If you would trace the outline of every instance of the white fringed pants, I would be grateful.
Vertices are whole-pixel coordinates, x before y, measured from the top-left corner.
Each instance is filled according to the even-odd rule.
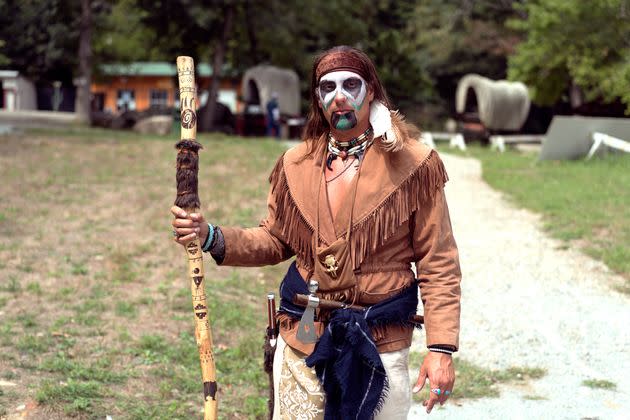
[[[274,420],[291,420],[295,419],[306,420],[323,419],[325,402],[324,393],[313,369],[307,367],[304,362],[304,356],[287,346],[282,338],[278,337],[275,354],[273,370],[274,382]],[[411,395],[410,380],[408,368],[409,348],[380,354],[389,382],[389,392],[382,409],[374,420],[402,420],[407,419],[411,404]]]

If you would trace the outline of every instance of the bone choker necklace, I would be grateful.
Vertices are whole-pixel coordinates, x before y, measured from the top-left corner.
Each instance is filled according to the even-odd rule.
[[[372,128],[370,125],[363,134],[346,142],[340,142],[335,139],[331,133],[328,134],[328,151],[329,153],[326,161],[326,165],[329,170],[332,170],[332,161],[336,159],[339,155],[344,161],[348,156],[360,156],[372,143],[373,139],[365,140],[369,138],[372,133]]]

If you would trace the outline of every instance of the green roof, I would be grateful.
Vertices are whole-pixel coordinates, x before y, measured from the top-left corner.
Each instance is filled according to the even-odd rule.
[[[131,63],[118,63],[101,65],[100,68],[105,75],[112,76],[176,76],[176,67],[175,63],[161,62],[133,62]],[[211,66],[205,63],[200,63],[196,65],[196,75],[206,77],[212,76],[213,72]],[[231,76],[235,76],[226,65],[224,68],[224,73]]]

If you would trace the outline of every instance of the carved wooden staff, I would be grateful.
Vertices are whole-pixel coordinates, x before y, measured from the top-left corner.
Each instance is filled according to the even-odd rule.
[[[198,151],[203,147],[196,140],[196,111],[194,62],[191,57],[179,56],[177,60],[177,67],[180,93],[181,115],[181,132],[180,141],[175,145],[178,150],[177,159],[177,195],[175,205],[184,209],[188,214],[199,211],[200,203],[198,193]],[[217,393],[216,372],[212,347],[212,340],[205,291],[204,273],[202,253],[199,237],[186,246],[189,274],[191,281],[192,302],[195,316],[195,335],[199,353],[202,374],[204,398],[204,420],[217,420]]]

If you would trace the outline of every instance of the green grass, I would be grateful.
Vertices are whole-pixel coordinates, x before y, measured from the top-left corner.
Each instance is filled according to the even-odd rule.
[[[54,297],[55,299],[64,300],[64,301],[71,297],[76,291],[75,288],[71,287],[63,287],[59,289],[55,293]]]
[[[2,150],[17,157],[0,169],[5,195],[10,200],[0,210],[0,251],[10,259],[28,255],[22,266],[0,265],[0,308],[10,315],[0,327],[0,360],[10,364],[24,385],[18,395],[35,399],[54,417],[102,418],[109,413],[115,418],[200,418],[203,405],[202,387],[185,256],[171,240],[169,209],[175,197],[174,182],[175,144],[177,135],[167,137],[139,136],[131,132],[76,128],[60,130],[32,130],[21,136],[0,138]],[[267,378],[262,369],[262,351],[265,316],[263,307],[266,291],[276,288],[286,266],[251,269],[219,269],[207,258],[206,276],[222,418],[266,418]],[[286,146],[270,139],[248,139],[202,134],[198,139],[205,148],[200,151],[199,192],[206,219],[225,225],[255,226],[266,213],[267,176]],[[24,311],[35,297],[45,304],[37,315]],[[51,228],[22,233],[14,227],[31,223]],[[17,399],[4,393],[0,405],[12,406]],[[51,281],[40,286],[30,278],[24,279],[23,273]],[[37,203],[26,213],[19,211],[29,202]],[[54,243],[55,247],[41,248],[29,244]],[[28,179],[22,177],[25,170],[30,170]],[[46,265],[33,263],[45,259]]]
[[[451,398],[455,400],[460,399],[495,398],[500,396],[500,384],[526,383],[525,382],[542,378],[546,374],[546,370],[541,368],[529,367],[512,367],[502,370],[487,369],[455,356],[454,361],[456,376],[456,381],[454,391]],[[410,364],[419,367],[424,355],[417,352],[412,352],[410,356]],[[417,401],[424,401],[428,396],[428,388],[425,384],[425,390],[422,391],[422,395],[417,394],[413,397]]]
[[[83,415],[88,414],[95,417],[98,415],[104,417],[105,413],[99,407],[100,402],[107,393],[107,389],[102,386],[98,381],[78,381],[71,379],[66,382],[44,381],[40,386],[36,394],[36,399],[39,403],[49,405],[55,407],[62,407],[64,412],[69,415]]]
[[[15,335],[13,330],[14,326],[13,322],[7,321],[9,322],[3,322],[0,326],[0,346],[8,346],[12,345],[14,336]],[[9,354],[5,352],[5,356]]]
[[[119,283],[128,283],[132,282],[137,278],[137,274],[134,268],[133,261],[133,256],[128,253],[118,250],[113,252],[110,258],[115,267],[113,271],[112,280]]]
[[[586,253],[601,260],[612,269],[630,280],[630,220],[627,216],[630,203],[630,156],[626,154],[612,154],[587,161],[538,161],[537,154],[509,150],[502,154],[486,149],[473,146],[464,155],[478,158],[482,163],[484,180],[494,188],[504,192],[519,206],[527,208],[543,215],[545,229],[553,236],[571,244],[575,243]]]
[[[24,353],[28,353],[32,355],[37,355],[49,350],[53,342],[52,337],[45,335],[40,336],[33,334],[26,334],[19,337],[15,346],[17,350],[18,350]]]
[[[227,279],[212,283],[213,289],[220,290],[231,297],[226,301],[215,299],[208,301],[215,343],[230,340],[236,331],[239,339],[231,345],[214,348],[222,412],[227,417],[246,415],[251,418],[263,418],[266,412],[267,402],[266,398],[267,378],[261,368],[262,358],[261,352],[263,324],[261,313],[248,305],[239,304],[239,296],[247,296],[253,291],[260,296],[264,296],[265,286],[252,284],[252,279],[234,270]],[[199,363],[197,347],[192,332],[183,332],[177,339],[169,339],[159,334],[143,335],[129,350],[137,364],[151,366],[151,374],[159,386],[160,391],[156,398],[146,397],[144,403],[138,404],[137,400],[120,396],[122,405],[132,418],[141,418],[145,416],[162,419],[197,416],[201,401]],[[172,309],[190,312],[190,291],[182,289],[175,293],[176,302],[180,302]],[[274,275],[278,268],[270,268],[267,272]],[[190,401],[198,401],[191,406]]]
[[[30,282],[32,283],[28,283],[26,287],[26,290],[38,296],[41,296],[42,294],[42,290],[40,284],[35,282]]]
[[[90,292],[90,298],[98,300],[98,299],[102,299],[108,296],[110,292],[110,291],[104,284],[98,283],[97,284],[93,286]]]
[[[60,373],[64,377],[79,381],[96,381],[105,384],[118,383],[124,381],[129,375],[125,372],[112,371],[112,361],[107,356],[101,356],[93,361],[78,361],[68,358],[67,354],[61,351],[50,358],[43,361],[38,368],[43,371]]]
[[[137,309],[134,303],[124,301],[120,301],[116,303],[116,307],[115,311],[116,315],[129,318],[134,318],[137,314]]]
[[[587,380],[582,381],[582,385],[585,386],[595,389],[614,390],[612,391],[616,390],[617,386],[615,383],[607,380],[589,379]]]
[[[34,315],[29,313],[22,313],[16,317],[16,321],[17,321],[26,329],[30,329],[36,327],[38,324],[36,319]]]
[[[14,275],[10,275],[8,281],[4,284],[0,285],[0,291],[2,291],[15,294],[21,293],[22,289],[22,286],[18,278]]]
[[[75,275],[84,276],[88,274],[88,270],[84,262],[72,262],[71,270],[71,274]]]
[[[2,373],[1,377],[4,379],[8,380],[17,379],[18,377],[18,376],[15,372],[9,371],[5,371],[7,372]]]

